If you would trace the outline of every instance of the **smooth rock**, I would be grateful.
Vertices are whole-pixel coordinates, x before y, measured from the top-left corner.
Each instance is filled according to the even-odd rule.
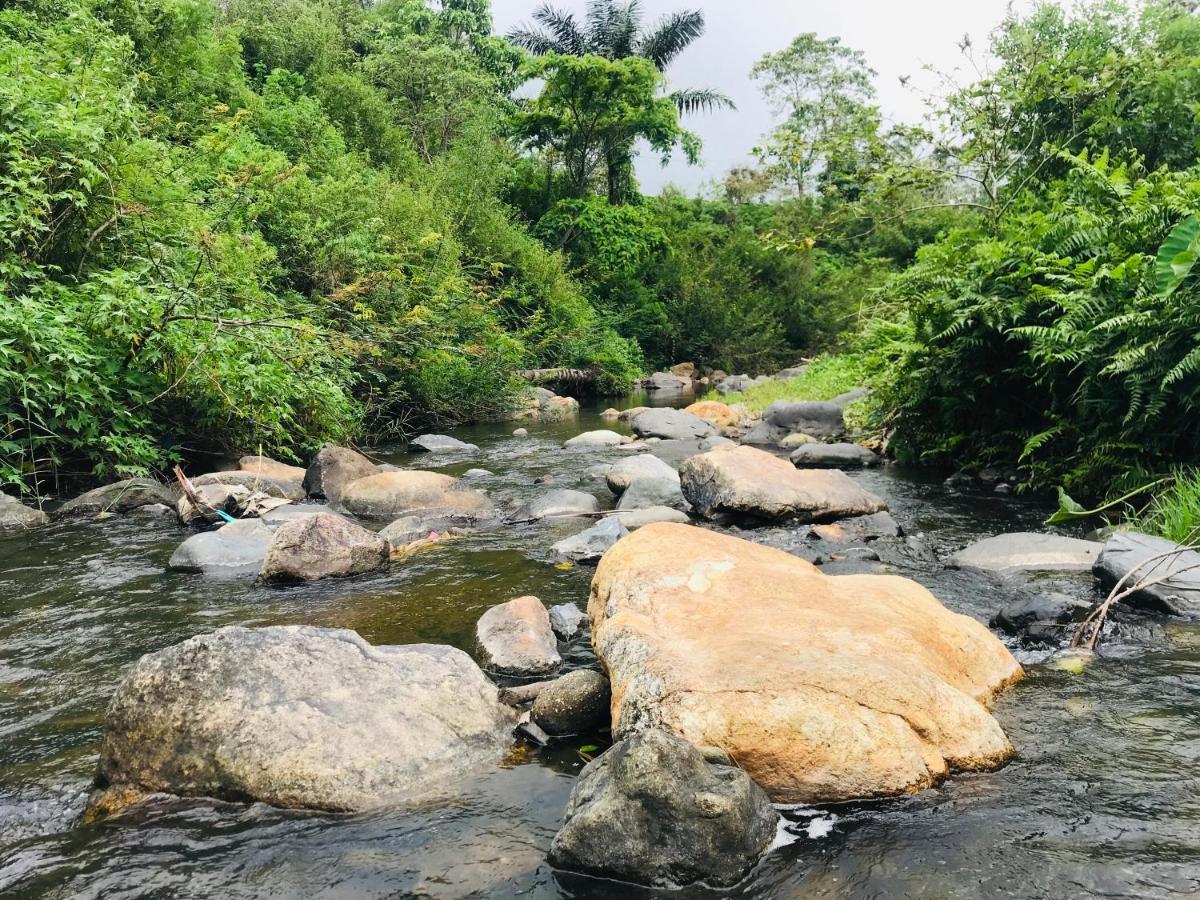
[[[279,506],[265,512],[260,516],[260,520],[273,530],[285,523],[323,512],[327,512],[328,508],[325,504],[311,503],[296,504],[291,503]]]
[[[788,433],[801,432],[822,438],[842,435],[845,431],[842,408],[834,403],[810,401],[776,401],[767,408],[763,415],[764,422]]]
[[[563,447],[567,449],[605,447],[614,447],[626,442],[628,438],[616,432],[605,430],[596,430],[583,433],[571,438],[564,442]]]
[[[615,515],[630,532],[637,529],[656,522],[670,522],[684,524],[689,524],[690,520],[687,514],[677,509],[663,506],[654,506],[645,508],[621,511]]]
[[[583,769],[570,796],[563,825],[551,844],[549,860],[556,868],[659,888],[678,888],[698,882],[714,887],[729,887],[740,881],[774,841],[779,816],[761,789],[732,761],[711,762],[695,746],[663,730],[652,729],[619,742]]]
[[[528,437],[529,433],[527,429],[523,428],[517,428],[512,432],[513,436],[518,437]]]
[[[620,411],[611,407],[604,410],[600,415],[601,418],[606,420],[615,421],[619,419]]]
[[[947,610],[923,586],[899,577],[880,575],[826,576],[810,564],[784,552],[705,529],[657,523],[629,535],[604,557],[593,580],[589,605],[593,645],[613,684],[613,735],[619,739],[651,727],[663,727],[700,746],[721,746],[779,803],[818,803],[908,793],[936,784],[951,771],[993,770],[1011,757],[1014,750],[987,707],[997,692],[1022,677],[1022,669],[1003,645],[979,622]]]
[[[339,502],[340,507],[347,512],[364,518],[393,520],[407,514],[419,513],[454,518],[464,524],[472,524],[492,518],[496,512],[490,500],[481,492],[459,486],[456,479],[444,474],[418,470],[400,470],[375,474],[349,483],[343,487]]]
[[[511,745],[512,712],[498,702],[497,690],[465,653],[449,646],[421,645],[372,647],[354,632],[301,626],[259,628],[227,627],[142,657],[118,687],[106,715],[97,782],[112,795],[159,792],[240,802],[254,800],[282,807],[342,811],[362,810],[424,795],[469,772],[498,763]],[[93,808],[113,810],[103,796],[94,798]]]
[[[555,558],[560,560],[594,564],[619,540],[629,532],[616,516],[610,515],[603,518],[596,524],[577,534],[559,541],[551,546],[551,551]]]
[[[657,437],[670,440],[683,440],[703,438],[716,434],[716,429],[712,424],[699,417],[679,410],[668,408],[652,408],[641,413],[630,422],[631,429],[641,438]]]
[[[242,486],[253,492],[263,493],[267,496],[292,501],[301,501],[305,499],[306,493],[301,480],[284,480],[262,475],[255,471],[242,470],[208,473],[198,476],[191,481],[197,487],[216,484],[234,486]]]
[[[261,519],[251,518],[226,524],[216,530],[203,532],[188,537],[173,553],[167,566],[171,570],[197,573],[214,578],[255,577],[261,570],[272,535],[271,529]]]
[[[617,495],[623,493],[636,478],[667,478],[674,477],[678,482],[678,474],[672,466],[652,454],[647,453],[623,459],[609,467],[606,476],[606,482],[610,490]]]
[[[670,374],[691,380],[695,378],[697,374],[697,368],[694,362],[682,362],[669,367]]]
[[[644,476],[635,478],[621,495],[616,508],[623,511],[656,507],[682,507],[684,503],[679,474],[672,469],[670,475],[654,476]]]
[[[645,382],[646,390],[653,392],[685,392],[693,389],[693,383],[691,378],[667,373],[655,372]]]
[[[599,512],[599,504],[594,495],[583,492],[567,489],[555,489],[523,505],[509,517],[509,521],[520,522],[531,520],[577,516]]]
[[[794,450],[800,447],[807,445],[820,443],[817,438],[807,434],[801,433],[794,433],[786,436],[778,442],[778,446],[782,449],[787,450]]]
[[[976,542],[951,556],[948,562],[951,567],[983,570],[995,572],[1046,571],[1072,572],[1077,571],[1090,571],[1103,547],[1101,544],[1058,535],[1035,533],[1011,533],[993,536]]]
[[[860,487],[840,470],[801,470],[771,454],[751,447],[742,446],[733,448],[721,448],[689,458],[680,469],[683,496],[700,515],[710,519],[723,514],[773,521],[822,522],[876,513],[886,509],[884,502]]]
[[[612,468],[612,464],[603,463],[590,466],[585,470],[580,480],[586,482],[606,481],[608,475]]]
[[[642,413],[652,408],[650,407],[640,406],[627,409],[620,412],[618,416],[618,420],[624,422],[628,422],[635,418]]]
[[[390,546],[384,538],[338,515],[322,512],[283,524],[275,532],[268,546],[261,573],[266,580],[280,582],[311,581],[331,577],[346,577],[377,571],[386,567],[390,558]]]
[[[264,478],[288,482],[303,482],[308,470],[302,467],[289,465],[264,456],[243,456],[239,461],[239,470],[252,473]]]
[[[564,603],[549,607],[548,614],[552,629],[557,637],[563,641],[568,641],[574,638],[579,632],[585,619],[585,614],[573,603]]]
[[[790,456],[792,463],[799,468],[835,468],[839,469],[871,467],[879,465],[881,460],[877,453],[859,445],[850,443],[837,443],[831,444],[813,443],[800,446]]]
[[[764,421],[760,420],[752,424],[750,428],[743,433],[740,439],[743,444],[764,446],[769,445],[778,445],[788,434],[787,429],[774,426]]]
[[[889,512],[881,512],[870,515],[851,518],[828,524],[812,526],[809,533],[811,537],[835,544],[842,544],[857,540],[869,541],[885,537],[898,537],[902,535],[902,529]]]
[[[738,426],[742,419],[742,413],[728,405],[717,401],[705,400],[692,404],[684,409],[685,413],[701,418],[718,428],[730,428]]]
[[[96,488],[66,502],[54,512],[55,519],[76,516],[95,516],[102,513],[117,514],[127,514],[140,507],[157,504],[175,507],[178,495],[171,489],[151,478],[134,478]]]
[[[833,397],[830,402],[844,409],[844,408],[857,401],[869,396],[870,390],[864,387],[859,387]]]
[[[307,470],[302,484],[308,496],[335,501],[339,499],[344,486],[354,481],[377,473],[377,466],[359,452],[347,448],[327,445],[320,450]]]
[[[806,363],[798,366],[790,367],[781,370],[773,376],[775,380],[784,381],[797,377],[805,373],[809,367]]]
[[[388,542],[394,552],[417,541],[426,539],[435,533],[439,535],[460,530],[463,525],[452,517],[446,517],[435,515],[411,515],[396,519],[379,532],[379,536]]]
[[[581,669],[566,674],[545,687],[534,700],[531,712],[532,720],[549,735],[561,735],[589,733],[608,724],[610,693],[608,679],[594,670]]]
[[[495,473],[489,470],[481,468],[472,468],[463,473],[460,480],[477,480],[492,477]]]
[[[1052,623],[1058,625],[1064,625],[1081,619],[1091,608],[1088,603],[1060,594],[1039,594],[1011,602],[1002,607],[991,620],[989,624],[1011,635],[1016,635],[1033,625],[1039,623]],[[1060,630],[1059,635],[1065,638],[1066,632]]]
[[[717,385],[718,392],[722,394],[740,393],[746,391],[755,386],[755,380],[748,376],[743,374],[735,374],[723,378]]]
[[[538,598],[526,595],[488,609],[478,620],[476,632],[486,668],[503,674],[520,675],[541,674],[555,670],[561,664],[561,660],[547,610]]]
[[[408,446],[410,452],[441,453],[477,453],[480,449],[477,445],[465,442],[447,435],[437,434],[425,434],[413,439]]]
[[[41,510],[27,506],[15,497],[0,492],[0,533],[30,529],[44,525],[49,522],[49,517]]]
[[[1105,588],[1111,588],[1128,573],[1136,571],[1124,584],[1124,588],[1132,588],[1139,580],[1146,584],[1123,601],[1130,606],[1196,619],[1200,617],[1200,553],[1191,550],[1179,552],[1180,546],[1169,541],[1137,532],[1126,531],[1114,534],[1104,545],[1093,567],[1093,572]],[[1170,557],[1149,561],[1165,553],[1174,553]]]

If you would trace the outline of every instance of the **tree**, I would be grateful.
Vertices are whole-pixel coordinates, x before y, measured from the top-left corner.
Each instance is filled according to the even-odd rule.
[[[598,56],[611,61],[640,56],[662,73],[678,55],[704,33],[704,16],[700,10],[684,10],[666,16],[648,31],[643,28],[643,14],[639,0],[591,0],[585,22],[581,27],[572,14],[543,3],[532,15],[540,27],[522,26],[510,32],[509,40],[537,56]],[[614,145],[606,148],[605,161],[610,203],[625,202],[632,190],[632,147]],[[733,101],[719,92],[709,89],[681,89],[668,95],[681,115],[734,107]]]

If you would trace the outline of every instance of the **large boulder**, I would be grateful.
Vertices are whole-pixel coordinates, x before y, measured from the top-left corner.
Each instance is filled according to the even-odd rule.
[[[134,478],[96,488],[63,504],[54,514],[56,518],[79,516],[96,516],[102,514],[126,514],[145,506],[157,505],[176,506],[177,493],[159,482],[146,478]]]
[[[1136,532],[1118,531],[1105,543],[1092,571],[1106,588],[1111,588],[1128,575],[1121,590],[1135,587],[1139,582],[1143,585],[1123,601],[1131,606],[1195,619],[1200,617],[1200,554],[1169,541]]]
[[[430,538],[430,536],[462,531],[462,523],[453,516],[443,516],[435,514],[420,514],[400,517],[378,532],[379,536],[387,540],[395,552],[416,542]]]
[[[302,479],[281,479],[262,475],[252,470],[234,470],[208,473],[199,476],[191,480],[194,486],[199,487],[215,484],[245,487],[252,492],[258,492],[270,497],[292,501],[303,501],[306,495]]]
[[[46,524],[49,520],[48,516],[40,510],[27,506],[17,499],[7,494],[0,492],[0,534],[10,531],[19,531],[37,527]]]
[[[462,524],[470,524],[493,518],[495,511],[491,501],[481,492],[459,486],[457,480],[445,474],[416,470],[399,470],[379,473],[358,479],[344,486],[338,503],[344,511],[363,518],[392,520],[411,513],[433,514],[456,519]]]
[[[346,577],[377,571],[386,567],[390,558],[390,545],[386,539],[340,516],[326,511],[282,524],[271,538],[262,567],[262,575],[266,580],[281,582],[313,581],[329,577]]]
[[[756,385],[756,381],[749,376],[742,374],[736,374],[725,377],[717,383],[717,391],[722,394],[740,393],[748,390]]]
[[[477,622],[477,637],[486,668],[500,673],[514,675],[528,675],[543,674],[557,669],[561,660],[547,610],[537,597],[525,596],[495,606],[486,611]]]
[[[935,784],[953,770],[990,770],[1010,759],[1014,750],[987,707],[997,692],[1022,677],[1022,669],[1003,645],[980,622],[946,610],[926,588],[900,577],[876,575],[829,576],[793,555],[709,530],[659,523],[632,533],[604,556],[593,581],[589,604],[593,644],[612,681],[614,737],[622,738],[654,726],[668,729],[699,746],[721,746],[779,803],[831,802],[911,792]]]
[[[693,382],[690,376],[683,376],[670,373],[656,372],[646,379],[645,386],[648,391],[679,392],[689,391],[693,389]]]
[[[642,412],[629,423],[631,428],[640,438],[650,438],[654,437],[669,440],[687,440],[705,438],[716,434],[716,428],[710,423],[703,419],[680,410],[668,408],[651,408]]]
[[[769,445],[780,445],[789,436],[787,430],[770,424],[762,420],[757,420],[742,435],[740,439],[743,444],[758,445],[762,446]]]
[[[619,540],[629,532],[614,514],[603,518],[596,524],[577,534],[559,541],[551,546],[551,552],[557,560],[581,563],[596,563]]]
[[[498,703],[497,691],[466,653],[444,645],[371,646],[354,632],[302,626],[259,628],[227,627],[142,657],[118,687],[106,715],[97,782],[110,793],[94,798],[93,811],[115,811],[114,799],[153,791],[237,801],[255,800],[281,807],[344,811],[360,810],[423,795],[461,774],[500,761],[511,744],[512,714]]]
[[[666,478],[673,476],[678,480],[678,475],[675,469],[667,463],[653,455],[646,453],[623,459],[609,467],[605,479],[610,490],[617,495],[622,494],[634,480],[641,478]]]
[[[307,473],[306,468],[285,464],[265,456],[242,456],[239,461],[239,470],[252,473],[266,478],[290,482],[303,482]]]
[[[788,433],[800,432],[819,437],[829,437],[838,436],[846,432],[842,408],[835,403],[811,401],[776,401],[767,408],[763,415],[763,419],[768,425],[784,430]]]
[[[693,508],[706,518],[728,515],[770,521],[820,522],[872,514],[887,509],[884,502],[860,487],[843,472],[836,470],[799,470],[783,459],[751,447],[742,446],[733,448],[720,448],[692,457],[683,464],[680,473],[683,494]]]
[[[615,447],[628,441],[628,437],[609,430],[594,430],[577,435],[564,442],[563,447],[567,449]]]
[[[839,469],[871,467],[879,465],[881,460],[878,454],[858,444],[846,443],[825,444],[821,443],[806,443],[796,448],[790,457],[793,464],[799,468],[835,468]]]
[[[226,524],[216,530],[203,532],[188,537],[173,553],[168,564],[170,570],[197,573],[214,578],[256,577],[261,570],[272,535],[270,527],[261,519],[251,518]]]
[[[309,467],[303,481],[303,486],[308,496],[333,501],[338,500],[345,485],[356,480],[375,474],[378,470],[375,464],[360,453],[351,449],[332,445],[325,445],[318,453]]]
[[[1036,533],[1011,533],[993,536],[979,541],[954,554],[949,561],[951,567],[999,572],[1052,571],[1067,572],[1091,570],[1102,548],[1099,543],[1057,535]]]
[[[532,720],[549,735],[561,735],[586,733],[607,725],[609,711],[610,693],[608,680],[598,672],[591,670],[575,670],[555,680],[538,693],[531,710]]]
[[[438,434],[426,434],[413,439],[409,444],[409,450],[415,452],[440,453],[477,453],[480,449],[477,445],[465,442],[450,436]]]
[[[741,423],[743,415],[739,410],[718,401],[705,400],[692,404],[684,409],[685,413],[696,416],[707,421],[719,429],[736,427]]]
[[[779,817],[764,793],[734,762],[713,749],[706,755],[686,741],[663,730],[652,729],[619,742],[583,769],[570,796],[563,826],[552,842],[549,859],[556,868],[622,881],[670,889],[701,882],[714,887],[730,887],[741,880],[773,842]]]
[[[555,489],[521,506],[509,517],[510,521],[519,522],[535,521],[547,518],[575,517],[599,512],[599,504],[594,495],[570,489]]]
[[[510,418],[521,420],[525,419],[545,423],[561,422],[578,415],[580,407],[578,401],[570,397],[560,396],[545,388],[538,387],[532,389],[513,412]]]
[[[621,495],[616,508],[623,511],[656,507],[681,507],[684,502],[679,475],[673,468],[670,473],[656,476],[644,476],[634,479]]]

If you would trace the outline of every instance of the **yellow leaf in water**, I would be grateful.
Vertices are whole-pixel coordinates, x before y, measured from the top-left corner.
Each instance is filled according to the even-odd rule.
[[[1051,660],[1048,667],[1054,670],[1066,672],[1070,674],[1082,674],[1089,659],[1092,654],[1073,654],[1062,656]]]
[[[557,563],[554,567],[557,569],[565,571],[570,570],[574,568],[574,564],[565,560],[564,562]]]

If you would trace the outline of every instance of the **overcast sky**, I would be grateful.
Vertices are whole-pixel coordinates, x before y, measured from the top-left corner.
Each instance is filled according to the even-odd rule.
[[[669,181],[691,192],[749,159],[750,149],[773,127],[772,115],[748,72],[763,54],[784,48],[798,33],[812,31],[823,37],[839,35],[846,44],[864,52],[877,77],[880,105],[886,119],[918,123],[926,110],[920,92],[900,86],[900,76],[912,76],[912,84],[930,91],[937,84],[921,70],[929,64],[941,70],[959,69],[964,82],[970,72],[956,45],[968,33],[977,47],[986,47],[988,33],[1002,20],[1012,0],[847,0],[838,3],[807,0],[642,0],[649,21],[681,8],[703,8],[707,23],[707,33],[678,58],[667,73],[672,86],[718,88],[735,100],[738,110],[688,117],[684,123],[702,137],[704,145],[702,164],[691,168],[678,157],[664,170],[656,158],[644,154],[637,164],[643,190],[653,194]],[[492,0],[496,31],[505,33],[516,24],[527,21],[540,0]],[[556,7],[574,10],[581,20],[586,0],[557,0]],[[1017,10],[1028,9],[1029,0],[1014,0]]]

